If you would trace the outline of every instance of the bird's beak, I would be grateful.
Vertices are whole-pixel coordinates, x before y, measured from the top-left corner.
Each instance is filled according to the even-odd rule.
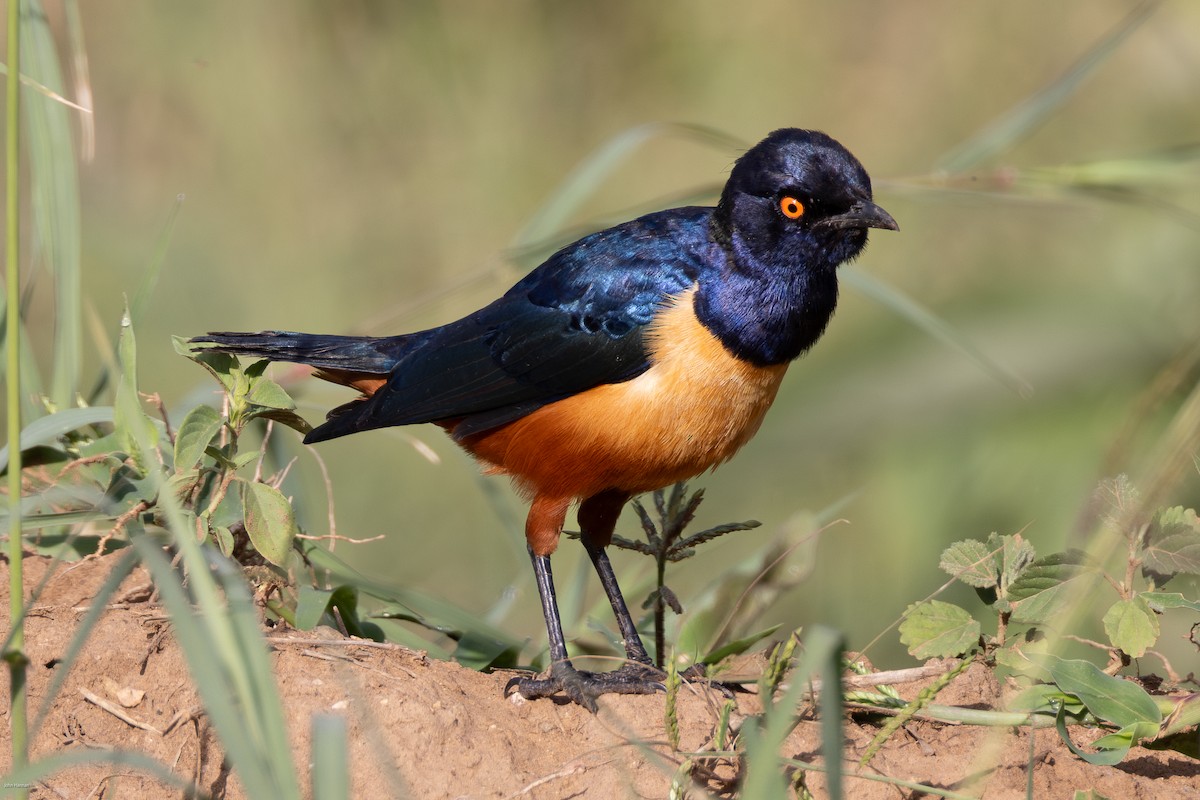
[[[899,227],[893,217],[881,207],[870,201],[865,200],[856,202],[848,211],[838,215],[826,218],[819,223],[825,226],[839,229],[850,228],[874,228],[898,231]]]

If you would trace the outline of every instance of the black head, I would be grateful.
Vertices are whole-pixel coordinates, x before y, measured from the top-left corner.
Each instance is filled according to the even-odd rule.
[[[747,268],[781,269],[802,264],[811,269],[831,268],[858,255],[867,242],[867,228],[899,229],[892,216],[872,202],[871,180],[862,165],[846,148],[824,133],[797,129],[778,129],[748,151],[736,162],[722,194],[714,219],[718,237],[744,251],[752,263],[740,265]]]

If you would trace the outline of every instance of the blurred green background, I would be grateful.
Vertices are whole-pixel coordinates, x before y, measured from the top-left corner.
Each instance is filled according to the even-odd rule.
[[[823,129],[846,144],[872,172],[878,201],[901,223],[900,234],[876,233],[858,269],[924,305],[1031,388],[1023,393],[851,287],[821,345],[793,367],[760,434],[734,462],[694,482],[708,490],[699,524],[757,518],[764,527],[708,545],[668,579],[685,603],[722,571],[759,551],[769,538],[848,498],[813,552],[797,553],[789,569],[806,579],[768,610],[760,625],[825,623],[841,627],[859,648],[944,581],[936,556],[953,540],[1021,530],[1046,554],[1088,533],[1082,515],[1098,479],[1118,471],[1145,474],[1147,453],[1183,398],[1178,389],[1141,403],[1154,379],[1194,345],[1200,332],[1200,183],[1195,157],[1159,175],[1140,169],[1130,192],[1086,192],[1034,169],[1154,154],[1200,143],[1200,4],[1166,2],[1031,133],[969,173],[944,183],[935,170],[957,146],[1062,74],[1137,6],[1130,2],[1043,3],[707,2],[205,2],[90,1],[81,5],[95,112],[95,157],[81,168],[85,296],[106,329],[114,333],[125,295],[134,292],[178,195],[185,196],[150,313],[139,331],[141,386],[163,394],[176,419],[216,388],[205,373],[173,353],[168,335],[271,328],[382,335],[440,324],[479,307],[521,275],[508,249],[552,192],[587,154],[633,126],[664,121],[706,125],[750,144],[780,125]],[[524,509],[502,480],[485,481],[437,428],[421,427],[343,439],[317,447],[331,477],[339,535],[387,539],[337,549],[367,573],[452,600],[541,645],[544,633],[520,533]],[[738,151],[669,135],[654,137],[612,173],[568,223],[583,227],[722,180]],[[299,461],[287,485],[311,534],[328,531],[325,487],[317,461],[292,441]],[[311,381],[291,385],[310,421],[349,397],[344,390]],[[33,294],[31,333],[41,343],[53,337],[51,293],[40,285]],[[581,547],[565,541],[554,567],[567,586],[584,577]],[[650,560],[618,552],[616,568],[630,588],[650,577]],[[1170,495],[1172,503],[1200,504],[1200,480],[1193,469]],[[904,661],[894,632],[871,651],[880,665]],[[626,511],[620,530],[633,536],[634,515]]]

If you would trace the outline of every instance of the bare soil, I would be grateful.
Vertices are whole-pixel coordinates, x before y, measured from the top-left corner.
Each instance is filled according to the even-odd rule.
[[[301,780],[308,772],[311,718],[318,713],[343,713],[349,728],[353,798],[666,798],[685,753],[711,747],[722,698],[706,689],[686,686],[679,703],[680,752],[666,743],[663,696],[606,697],[597,716],[573,705],[502,697],[508,674],[482,674],[405,649],[335,638],[332,631],[303,632],[267,630]],[[80,748],[133,748],[149,754],[218,799],[247,796],[226,764],[162,609],[153,604],[146,574],[135,571],[95,630],[32,744],[32,759]],[[1034,798],[1072,798],[1074,790],[1092,790],[1114,799],[1200,798],[1200,763],[1173,753],[1136,749],[1116,767],[1094,767],[1070,754],[1053,730],[983,729],[917,721],[897,732],[861,773],[915,782],[985,799],[1024,798],[1031,771]],[[37,709],[70,639],[112,563],[107,558],[59,566],[28,619],[30,709]],[[34,798],[158,798],[179,796],[179,791],[125,767],[86,767],[61,773],[32,789]],[[1000,692],[988,670],[972,667],[939,696],[938,703],[994,707]],[[728,761],[708,761],[707,781],[692,785],[689,796],[734,796],[737,765]],[[818,722],[806,717],[785,742],[783,756],[820,762]],[[876,721],[849,719],[844,725],[848,772],[858,772],[857,761],[879,728]],[[846,795],[853,798],[902,798],[931,796],[896,784],[849,777]],[[757,697],[740,694],[734,725],[760,710]],[[27,585],[37,585],[50,562],[34,557],[26,563]],[[812,770],[805,776],[815,797],[826,796],[821,774]],[[922,684],[898,686],[904,697],[913,697]],[[7,586],[7,564],[0,563],[1,586]]]

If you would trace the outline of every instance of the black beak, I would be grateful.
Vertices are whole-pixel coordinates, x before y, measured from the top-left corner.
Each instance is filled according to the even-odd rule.
[[[874,228],[898,231],[899,227],[893,217],[881,207],[870,201],[863,200],[857,202],[846,212],[823,219],[819,224],[828,227],[840,229],[851,228]]]

